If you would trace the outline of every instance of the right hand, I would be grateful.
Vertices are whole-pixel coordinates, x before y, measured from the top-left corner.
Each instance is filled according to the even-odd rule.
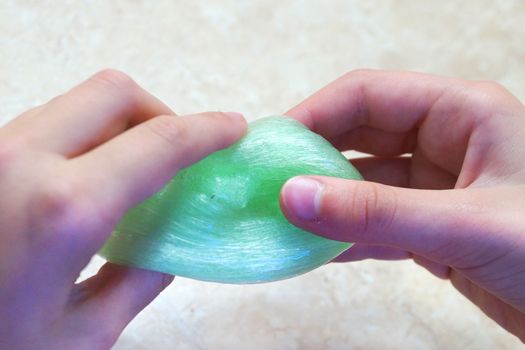
[[[410,258],[436,275],[450,280],[455,287],[489,316],[510,332],[525,340],[525,107],[505,89],[494,83],[469,81],[414,73],[371,71],[355,71],[332,83],[287,113],[329,140],[341,151],[352,149],[373,155],[352,161],[367,181],[355,181],[319,176],[303,176],[291,179],[284,186],[281,196],[282,210],[292,223],[316,234],[341,241],[356,242],[338,261],[351,261],[369,258],[384,259]]]

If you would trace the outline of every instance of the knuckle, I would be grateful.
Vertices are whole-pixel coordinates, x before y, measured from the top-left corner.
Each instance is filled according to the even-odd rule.
[[[123,110],[132,111],[140,107],[141,101],[141,89],[131,77],[124,73],[113,69],[105,69],[95,74],[89,81],[98,89],[100,89],[111,96],[117,105]]]
[[[185,122],[179,117],[164,115],[156,117],[145,123],[145,125],[148,129],[152,133],[171,145],[179,145],[187,139],[188,135],[188,129]]]
[[[475,88],[478,92],[477,97],[483,101],[495,101],[503,105],[509,105],[510,100],[516,102],[516,99],[509,90],[507,90],[504,86],[497,82],[491,81],[477,81],[473,83]]]
[[[8,140],[2,139],[0,142],[0,173],[1,173],[12,164],[13,161],[18,158],[18,147],[12,142]]]
[[[85,251],[101,245],[123,214],[124,210],[120,202],[92,192],[96,187],[83,176],[71,176],[58,175],[52,180],[47,180],[41,183],[37,189],[32,194],[27,213],[31,227],[36,227],[31,237],[31,241],[36,245],[59,251],[69,251],[79,249]]]
[[[392,223],[397,206],[394,193],[382,188],[378,184],[366,182],[357,182],[350,192],[346,197],[345,210],[356,230],[363,233],[381,230],[386,230]]]
[[[371,216],[374,212],[377,205],[377,190],[375,185],[360,183],[357,183],[350,194],[349,193],[347,204],[347,210],[352,218],[352,222],[356,224],[359,230],[364,232],[368,231],[371,220]]]
[[[39,191],[35,196],[34,203],[36,207],[37,217],[43,218],[52,227],[57,230],[70,228],[79,224],[83,221],[87,214],[85,209],[81,204],[87,193],[87,188],[80,180],[58,180],[43,185]]]
[[[480,81],[476,81],[475,83],[475,87],[480,90],[489,92],[490,93],[496,93],[494,92],[503,93],[508,93],[508,91],[504,86],[497,82],[493,81],[486,81],[482,80]]]
[[[358,68],[360,69],[355,69],[350,71],[346,73],[345,77],[351,79],[362,79],[370,76],[376,73],[376,70],[364,68]]]
[[[131,77],[125,73],[118,70],[109,68],[110,69],[104,69],[94,75],[93,78],[94,79],[108,83],[114,85],[118,87],[125,87],[130,85],[134,85],[135,83]]]
[[[103,202],[99,201],[93,201],[93,197],[90,194],[90,184],[79,177],[75,177],[72,179],[60,180],[45,184],[41,188],[34,197],[31,215],[42,222],[49,233],[59,237],[68,236],[72,233],[81,231],[90,230],[94,232],[106,231],[112,228],[123,214],[123,209],[119,203],[109,199]]]
[[[480,115],[481,119],[497,116],[510,115],[514,114],[517,110],[521,111],[523,107],[520,101],[508,90],[504,86],[497,82],[491,81],[475,81],[471,83],[470,97],[474,105],[487,105],[493,108],[487,108]]]
[[[354,114],[354,123],[357,125],[367,125],[369,117],[367,102],[368,86],[370,82],[378,73],[378,71],[370,69],[358,69],[348,72],[342,79],[344,84],[350,87],[351,93],[355,100],[356,108]]]
[[[116,88],[120,90],[128,90],[133,88],[137,85],[132,78],[127,74],[117,70],[111,69],[105,69],[100,71],[91,78],[96,81],[110,86]]]

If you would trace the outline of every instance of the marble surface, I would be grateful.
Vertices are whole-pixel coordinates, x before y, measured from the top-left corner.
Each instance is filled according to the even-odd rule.
[[[3,0],[0,4],[0,120],[4,122],[32,106],[44,102],[100,69],[110,67],[123,70],[181,114],[207,110],[234,110],[242,112],[250,119],[283,112],[322,86],[349,70],[362,67],[415,70],[467,78],[499,81],[525,101],[525,25],[525,2],[518,0],[454,2],[430,1],[182,1],[21,1]],[[126,329],[114,349],[516,349],[521,344],[487,318],[444,281],[438,280],[410,262],[366,262],[325,266],[302,277],[270,284],[242,286],[220,285],[179,278]],[[93,273],[102,262],[96,257],[84,272],[85,276]]]

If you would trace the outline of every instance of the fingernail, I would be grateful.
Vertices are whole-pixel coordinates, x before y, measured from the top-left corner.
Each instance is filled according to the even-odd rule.
[[[243,114],[236,112],[222,112],[231,118],[234,119],[244,119],[244,118]]]
[[[313,221],[317,219],[319,215],[321,197],[323,190],[323,186],[321,182],[309,177],[295,177],[286,182],[283,189],[283,194],[284,204],[288,211],[293,213],[299,219],[307,221]]]

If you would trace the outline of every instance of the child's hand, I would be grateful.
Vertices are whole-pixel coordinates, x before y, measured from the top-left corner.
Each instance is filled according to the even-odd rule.
[[[76,277],[107,239],[114,226],[126,210],[156,192],[180,169],[237,140],[245,132],[245,122],[239,115],[224,113],[204,113],[187,118],[177,117],[165,105],[142,89],[127,76],[117,71],[104,71],[66,93],[23,114],[0,130],[0,349],[105,349],[111,346],[128,322],[171,282],[171,277],[158,273],[106,264],[97,275],[80,284],[75,284]]]
[[[375,156],[352,161],[368,182],[322,177],[300,177],[287,182],[282,193],[283,210],[293,223],[305,229],[323,236],[357,243],[337,260],[344,261],[372,258],[389,259],[411,258],[438,276],[449,278],[457,289],[506,329],[525,340],[525,107],[505,89],[494,83],[465,81],[421,74],[372,71],[358,71],[347,75],[318,92],[288,113],[328,139],[341,150],[355,149]],[[399,157],[408,152],[410,157]]]

